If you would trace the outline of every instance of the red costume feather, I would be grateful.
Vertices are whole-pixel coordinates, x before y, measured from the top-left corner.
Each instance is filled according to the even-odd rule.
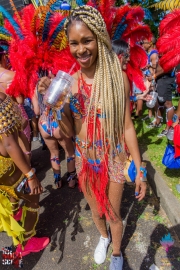
[[[180,34],[179,36],[180,30],[180,26],[177,26],[167,33],[163,34],[159,39],[157,43],[157,46],[160,54],[164,54],[170,52],[168,51],[172,50],[176,51],[180,46]]]
[[[130,41],[130,45],[133,46],[138,42],[139,42],[144,39],[148,39],[152,36],[149,26],[145,25],[137,25],[132,29],[127,29],[123,36],[123,37],[125,40],[129,40]]]
[[[45,33],[47,38],[43,42],[42,37],[44,30],[47,11],[49,13],[51,4],[56,1],[52,0],[47,7],[41,7],[36,10],[32,5],[25,7],[21,12],[21,19],[23,23],[23,27],[21,27],[24,38],[20,40],[10,23],[6,21],[6,27],[10,32],[12,36],[12,41],[10,45],[9,52],[12,68],[16,71],[14,79],[7,91],[8,94],[12,96],[17,96],[22,93],[26,97],[32,97],[36,85],[39,78],[38,72],[41,70],[51,71],[54,75],[60,70],[67,72],[69,71],[75,61],[71,54],[67,45],[67,41],[63,28],[57,35],[55,39],[52,39],[53,33],[64,18],[64,15],[57,13],[52,13],[48,19],[49,29]]]
[[[180,64],[180,46],[179,48],[175,50],[177,51],[172,50],[168,52],[169,53],[163,55],[160,59],[160,64],[166,73],[167,72],[168,72],[174,68],[179,64]]]
[[[173,30],[175,27],[180,25],[180,9],[176,9],[178,10],[175,10],[167,15],[165,17],[161,22],[159,27],[159,31],[161,37],[163,34]]]

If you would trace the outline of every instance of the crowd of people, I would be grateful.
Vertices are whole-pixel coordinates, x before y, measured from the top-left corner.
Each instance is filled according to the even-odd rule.
[[[66,13],[55,15],[54,20],[58,22],[51,34],[50,44],[54,36],[55,44],[52,50],[58,53],[59,47],[68,48],[59,65],[65,65],[66,57],[71,57],[71,63],[76,63],[76,67],[73,71],[73,80],[71,92],[66,99],[62,100],[63,106],[50,108],[42,101],[57,72],[53,72],[49,67],[53,64],[47,60],[47,66],[43,70],[43,61],[34,74],[29,75],[19,74],[18,65],[11,56],[12,51],[18,55],[18,51],[13,39],[0,40],[0,198],[5,212],[0,211],[0,216],[3,221],[0,228],[13,238],[13,242],[16,247],[16,254],[20,253],[25,256],[32,252],[37,252],[45,248],[49,243],[50,239],[46,237],[37,238],[35,228],[38,221],[39,199],[43,189],[37,177],[35,168],[31,168],[31,141],[41,140],[44,149],[49,149],[51,166],[53,170],[54,182],[57,189],[62,188],[62,180],[59,156],[59,146],[64,149],[67,161],[67,179],[69,188],[74,188],[78,184],[91,209],[93,220],[100,234],[99,242],[94,253],[94,259],[97,264],[101,264],[105,261],[108,247],[111,241],[113,249],[109,270],[118,270],[123,269],[123,259],[121,251],[121,245],[123,226],[120,214],[121,200],[126,179],[124,171],[127,158],[131,156],[136,168],[135,179],[135,197],[139,202],[146,196],[146,173],[145,163],[141,161],[135,129],[132,119],[133,111],[135,109],[134,119],[141,117],[143,108],[143,101],[149,102],[153,100],[153,92],[158,92],[158,97],[155,107],[149,109],[148,118],[155,117],[149,126],[154,129],[161,125],[164,107],[166,109],[167,123],[165,130],[161,132],[160,136],[166,136],[170,127],[170,123],[175,116],[172,101],[171,85],[174,80],[173,73],[164,71],[160,64],[160,57],[155,44],[156,40],[152,36],[148,27],[138,24],[141,17],[133,16],[136,10],[143,13],[139,7],[132,10],[130,6],[126,5],[119,9],[119,14],[126,14],[126,22],[123,16],[118,22],[116,16],[112,17],[116,25],[120,22],[130,27],[131,31],[125,30],[119,32],[114,30],[112,23],[108,23],[108,12],[105,16],[101,7],[97,8],[91,4],[79,6]],[[38,25],[38,30],[32,32],[39,43],[41,32],[46,45],[46,31],[41,30],[42,25],[48,24],[48,20],[38,24],[32,19],[29,25]],[[146,30],[140,41],[132,39],[131,32],[138,25]],[[18,47],[26,38],[26,32],[22,31],[18,24],[14,36],[18,37]],[[47,4],[46,16],[53,16],[49,9],[54,10],[55,4]],[[10,22],[6,22],[4,32],[9,35]],[[36,56],[27,62],[35,68]],[[26,90],[22,90],[24,81],[20,81],[21,75],[26,81]],[[32,6],[27,10],[38,14]],[[62,25],[66,38],[62,38]],[[137,63],[138,52],[142,60]],[[24,202],[22,206],[18,205],[21,198]],[[16,14],[16,24],[20,16]],[[27,56],[31,53],[26,48]],[[108,222],[110,226],[110,233],[107,227]],[[110,11],[115,12],[113,6]],[[12,65],[9,69],[9,60]],[[179,115],[179,106],[176,115]]]

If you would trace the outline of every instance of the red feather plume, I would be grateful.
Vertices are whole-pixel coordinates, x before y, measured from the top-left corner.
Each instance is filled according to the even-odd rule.
[[[157,45],[158,50],[160,54],[164,54],[170,52],[168,51],[172,50],[176,51],[180,46],[180,26],[176,26],[176,27],[172,29],[167,33],[163,34],[158,40]]]
[[[175,27],[180,25],[180,9],[176,9],[178,10],[175,10],[167,15],[166,16],[161,22],[159,27],[160,35],[160,36],[169,31],[173,30],[174,27],[175,29]]]
[[[126,18],[126,22],[130,22],[128,23],[132,22],[133,24],[143,20],[144,18],[144,12],[143,8],[139,7],[140,6],[135,7],[133,6],[130,10]]]
[[[138,25],[136,26],[132,29],[131,30],[128,28],[123,35],[123,38],[126,40],[130,40],[130,45],[133,46],[137,43],[135,42],[139,42],[143,39],[149,39],[152,35],[152,34],[150,30],[149,26],[145,25]]]
[[[173,50],[169,51],[167,54],[163,55],[160,59],[160,64],[164,70],[165,72],[169,72],[171,70],[179,64],[180,64],[180,46],[176,51],[176,52]]]

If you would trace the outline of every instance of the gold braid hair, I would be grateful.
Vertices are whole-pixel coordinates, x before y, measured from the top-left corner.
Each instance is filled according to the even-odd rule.
[[[74,21],[80,21],[84,22],[91,31],[97,36],[98,50],[98,55],[96,69],[92,88],[92,92],[88,112],[87,122],[90,116],[90,112],[93,108],[94,112],[94,115],[96,115],[97,110],[100,106],[101,114],[107,116],[103,121],[103,132],[101,128],[101,139],[102,137],[104,142],[103,144],[106,148],[105,138],[109,138],[110,148],[112,150],[116,149],[116,144],[122,142],[123,138],[122,137],[124,130],[125,97],[125,92],[123,79],[122,72],[120,65],[119,60],[116,54],[112,51],[110,39],[107,31],[105,23],[100,13],[94,8],[90,6],[81,6],[72,10],[71,15],[65,22],[65,30],[67,35],[69,25],[70,26]],[[94,117],[94,138],[95,140],[96,122],[96,117]]]

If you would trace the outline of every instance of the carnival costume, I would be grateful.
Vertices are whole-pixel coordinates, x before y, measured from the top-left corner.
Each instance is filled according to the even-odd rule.
[[[26,195],[27,191],[23,192],[22,191],[30,180],[34,177],[34,171],[33,169],[25,175],[22,174],[18,180],[12,185],[5,185],[6,178],[10,178],[14,174],[15,170],[17,173],[17,168],[12,159],[0,156],[0,218],[1,216],[0,229],[2,231],[6,231],[8,235],[12,237],[14,245],[18,245],[16,250],[16,254],[22,253],[22,257],[32,252],[37,252],[46,247],[49,242],[49,238],[45,237],[39,238],[33,237],[36,233],[35,229],[38,219],[39,206],[35,207],[31,207],[31,202],[33,202],[28,194]],[[6,96],[5,100],[0,104],[0,138],[3,143],[3,137],[15,132],[21,132],[21,114],[19,109],[17,105],[12,101],[10,97]],[[21,220],[21,227],[14,218],[13,211],[19,210],[17,208],[12,210],[12,205],[18,204],[20,198],[25,200],[25,204],[18,220]],[[9,198],[13,198],[17,201],[14,203],[10,203]],[[30,230],[25,231],[25,223],[29,226]],[[26,201],[28,201],[28,208],[26,205]],[[24,243],[26,243],[24,247]]]
[[[21,244],[31,238],[35,233],[35,227],[38,220],[38,209],[33,208],[29,207],[23,206],[23,209],[21,218],[22,226],[19,225],[13,216],[12,206],[9,199],[12,198],[18,200],[17,204],[19,201],[19,199],[23,197],[22,193],[20,194],[22,188],[25,182],[27,182],[27,178],[22,174],[15,184],[11,185],[6,185],[2,184],[3,178],[6,177],[10,177],[14,174],[16,166],[13,161],[10,157],[4,157],[0,155],[0,231],[6,231],[8,235],[12,237],[14,245]],[[10,97],[6,96],[5,100],[0,104],[0,140],[4,141],[3,140],[3,136],[7,136],[12,133],[16,131],[17,132],[21,131],[21,122],[22,120],[20,111],[17,106]],[[32,227],[32,229],[29,233],[24,230],[24,225],[26,217],[26,211],[34,212],[32,213],[37,213],[37,217],[35,223]]]
[[[32,96],[36,84],[41,71],[43,75],[49,71],[56,75],[58,70],[69,71],[75,61],[70,54],[63,26],[66,17],[58,12],[52,14],[51,10],[56,12],[59,1],[50,1],[47,6],[39,7],[37,10],[31,5],[23,9],[20,19],[18,14],[15,14],[16,18],[18,41],[18,47],[23,43],[21,54],[17,51],[17,44],[12,44],[10,51],[12,54],[12,65],[16,71],[17,84],[19,84],[18,90],[22,93],[26,91],[25,96]],[[113,181],[123,184],[125,180],[123,174],[125,155],[122,150],[123,146],[118,142],[114,151],[109,149],[109,142],[110,138],[106,138],[106,144],[100,139],[103,131],[102,125],[103,121],[109,115],[103,115],[100,109],[95,116],[90,112],[90,120],[88,124],[88,140],[82,142],[77,136],[76,141],[76,165],[78,170],[78,174],[81,183],[88,180],[99,204],[100,213],[109,215],[109,204],[107,196],[107,190],[109,178]],[[114,2],[110,1],[94,1],[87,3],[99,10],[105,21],[109,33],[112,40],[123,38],[130,44],[131,61],[127,68],[128,72],[128,78],[136,83],[139,88],[143,90],[145,89],[143,82],[143,75],[140,69],[145,67],[147,63],[147,58],[146,54],[140,46],[135,44],[143,39],[150,38],[151,34],[148,26],[141,24],[145,13],[140,7],[131,7],[128,5],[116,8]],[[79,91],[78,96],[72,96],[70,99],[70,107],[73,117],[82,121],[86,121],[91,92],[91,86],[87,86],[80,75],[79,82]],[[49,113],[47,122],[51,123],[46,130],[53,133],[54,122],[53,115]],[[93,158],[86,153],[92,149],[96,149],[96,159]],[[93,123],[96,122],[97,130],[95,142],[93,136]],[[21,78],[21,66],[27,67]],[[22,60],[21,65],[16,62],[17,56]],[[117,153],[121,158],[119,162],[115,161]],[[7,92],[12,94],[14,85]],[[10,31],[7,23],[6,28]],[[43,117],[47,119],[47,114]],[[45,122],[41,122],[42,126]],[[79,68],[77,63],[76,68]]]

